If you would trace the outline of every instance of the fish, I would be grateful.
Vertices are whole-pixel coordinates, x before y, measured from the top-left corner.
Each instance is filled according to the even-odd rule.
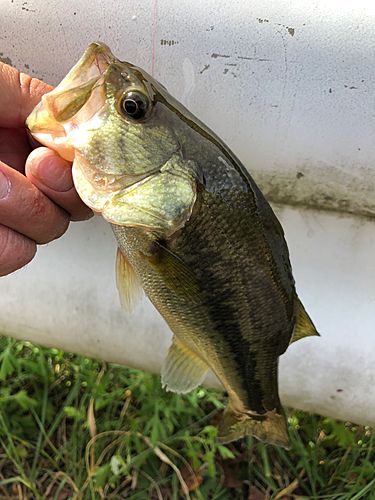
[[[75,187],[82,200],[111,224],[117,242],[116,275],[117,285],[124,306],[131,307],[142,289],[173,331],[173,339],[161,371],[161,381],[164,389],[182,394],[188,393],[203,382],[209,369],[215,373],[229,397],[218,430],[218,441],[226,443],[251,435],[260,440],[287,448],[289,441],[286,417],[278,394],[278,360],[291,343],[304,337],[319,335],[297,295],[287,245],[282,228],[272,209],[246,168],[220,138],[171,95],[164,86],[141,68],[116,58],[105,44],[94,41],[55,89],[45,95],[27,119],[26,126],[35,139],[71,162]]]

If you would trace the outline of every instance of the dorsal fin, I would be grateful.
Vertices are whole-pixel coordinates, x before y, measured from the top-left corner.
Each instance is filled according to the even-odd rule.
[[[311,319],[307,313],[303,305],[300,300],[296,297],[296,322],[293,334],[290,343],[297,341],[305,337],[310,336],[320,336],[315,327]]]
[[[142,292],[140,282],[134,270],[119,248],[118,247],[116,258],[116,282],[122,306],[129,311],[131,311]]]

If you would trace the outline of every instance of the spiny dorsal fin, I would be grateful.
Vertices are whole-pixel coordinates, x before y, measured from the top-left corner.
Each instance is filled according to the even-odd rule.
[[[162,385],[166,390],[184,394],[189,392],[202,383],[208,370],[207,364],[184,344],[174,336],[173,340],[166,359],[162,368],[161,377],[161,381]]]
[[[296,302],[296,322],[294,330],[291,341],[291,343],[299,340],[305,337],[310,336],[320,336],[315,327],[313,323],[300,300],[297,297]]]
[[[116,282],[120,298],[121,305],[130,312],[143,291],[142,290],[139,280],[132,267],[118,247],[116,258]]]

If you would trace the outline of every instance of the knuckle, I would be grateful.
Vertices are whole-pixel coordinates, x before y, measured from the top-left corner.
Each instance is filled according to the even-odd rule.
[[[56,224],[54,228],[55,230],[55,235],[53,239],[59,238],[60,237],[65,233],[68,228],[70,220],[69,219],[68,214],[65,215],[59,218],[59,223]]]
[[[35,196],[32,197],[28,208],[28,215],[31,219],[35,219],[37,220],[42,217],[45,216],[47,209],[47,205],[46,201],[47,201],[44,197],[41,192],[36,189],[35,190]]]
[[[36,246],[35,242],[4,226],[0,226],[0,276],[4,276],[24,266],[32,260],[36,252]]]
[[[71,220],[74,221],[83,221],[91,219],[94,215],[94,214],[89,208],[85,207],[71,213]]]
[[[37,244],[46,244],[62,236],[66,231],[69,225],[69,220],[67,216],[65,217],[61,216],[56,218],[54,224],[51,224],[47,227],[43,228],[43,231],[37,239]]]
[[[10,241],[11,237],[11,231],[8,227],[0,226],[0,263],[4,260],[9,252]]]
[[[69,224],[69,217],[65,212],[52,201],[47,198],[41,191],[36,190],[37,195],[33,197],[28,208],[28,215],[29,219],[34,221],[39,228],[36,240],[38,244],[45,244],[63,235],[67,229]]]

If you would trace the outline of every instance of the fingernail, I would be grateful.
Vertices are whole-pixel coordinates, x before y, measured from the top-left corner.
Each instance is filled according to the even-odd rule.
[[[8,178],[1,170],[0,172],[0,199],[5,199],[8,194],[10,190],[10,183]]]
[[[31,163],[31,168],[32,174],[48,187],[56,191],[63,192],[70,190],[73,186],[73,182],[70,168],[67,165],[63,159],[51,155],[42,159],[38,162],[36,161]]]

